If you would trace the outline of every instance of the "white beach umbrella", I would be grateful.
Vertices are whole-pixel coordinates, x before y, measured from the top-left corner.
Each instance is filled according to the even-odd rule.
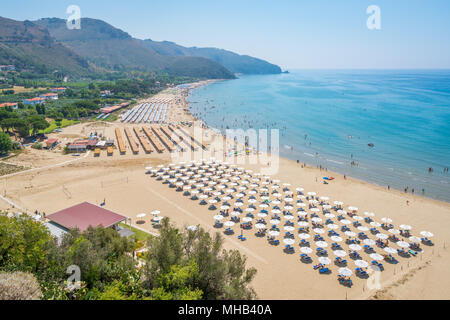
[[[263,224],[256,224],[255,227],[257,229],[264,229],[267,227]]]
[[[325,213],[325,217],[329,219],[331,219],[335,218],[335,215],[330,213],[326,214]]]
[[[232,227],[236,224],[235,223],[231,221],[228,221],[224,223],[224,226],[227,227]]]
[[[423,231],[419,234],[422,235],[423,237],[430,238],[434,237],[434,234],[428,231]]]
[[[348,219],[344,219],[340,221],[342,224],[347,225],[351,224],[351,221],[347,220]]]
[[[367,262],[363,260],[358,260],[354,261],[354,262],[357,267],[363,268],[367,268],[369,266],[368,262]]]
[[[374,240],[370,239],[365,239],[363,242],[365,245],[372,246],[376,244],[376,242]]]
[[[314,217],[316,218],[312,218],[312,221],[315,223],[321,223],[323,220],[320,218]]]
[[[245,204],[241,202],[237,202],[233,205],[236,207],[241,207]]]
[[[300,187],[295,189],[297,190],[295,191],[299,192],[303,192],[304,190],[305,189]]]
[[[187,230],[194,231],[198,230],[198,227],[196,226],[189,226],[188,225]]]
[[[391,229],[387,231],[390,233],[396,235],[400,234],[400,231],[395,229]]]
[[[330,199],[330,198],[326,196],[322,196],[321,198],[320,196],[320,200],[325,201],[329,201]]]
[[[306,227],[309,226],[309,223],[305,221],[300,221],[299,223],[298,221],[298,226],[302,227]]]
[[[348,209],[350,211],[358,211],[359,209],[358,208],[353,206],[349,206]]]
[[[353,274],[352,270],[351,270],[347,268],[340,268],[338,271],[338,273],[345,277],[349,277]]]
[[[349,237],[355,237],[356,235],[357,234],[351,231],[346,231],[345,234],[346,235]]]
[[[305,217],[309,214],[307,212],[303,211],[299,211],[297,212],[298,216],[303,217]]]
[[[305,233],[302,233],[298,235],[299,239],[306,240],[310,238],[311,237],[310,235]]]
[[[262,204],[258,206],[261,208],[266,208],[270,207],[266,204]]]
[[[154,216],[158,216],[160,213],[160,211],[159,210],[155,210],[150,213]]]
[[[240,216],[241,214],[241,213],[237,211],[233,211],[231,214],[231,216],[236,217]]]
[[[220,209],[222,210],[226,210],[230,209],[230,206],[226,205],[223,205],[223,207],[222,205]]]
[[[327,227],[328,228],[331,230],[337,230],[339,228],[338,225],[334,224],[328,224]]]
[[[293,199],[291,198],[285,198],[284,201],[288,203],[294,202],[293,201]]]
[[[404,241],[400,241],[396,243],[398,244],[397,245],[402,248],[408,248],[410,247],[409,243],[408,243]]]
[[[382,225],[380,223],[376,222],[372,222],[369,224],[373,227],[379,227]]]
[[[376,261],[380,261],[384,260],[384,257],[382,255],[375,253],[373,253],[369,255],[371,259],[375,260]]]
[[[360,216],[353,216],[353,218],[352,216],[353,220],[357,221],[361,221],[364,219]]]
[[[341,237],[337,236],[332,236],[331,239],[332,241],[337,242],[342,242],[343,240]]]
[[[310,248],[308,247],[303,247],[299,250],[303,253],[306,254],[310,254],[314,251]]]
[[[295,244],[295,240],[291,239],[284,239],[283,242],[288,245],[292,245]]]
[[[270,231],[269,234],[271,236],[276,237],[280,235],[280,232],[276,231]]]
[[[343,250],[335,250],[337,251],[333,251],[333,252],[336,257],[340,257],[342,258],[346,256],[348,254]]]
[[[317,213],[320,212],[320,209],[316,208],[311,208],[310,211],[313,212]]]
[[[334,201],[334,205],[338,206],[342,206],[344,203],[341,201]]]
[[[389,238],[386,234],[379,233],[375,236],[378,238],[382,240],[385,240]]]
[[[360,246],[356,244],[352,244],[348,246],[350,247],[349,248],[354,251],[360,251],[362,250],[361,246]]]
[[[331,260],[329,258],[325,257],[320,257],[318,260],[320,264],[327,265],[331,264]]]
[[[331,209],[331,205],[323,205],[323,209],[326,210],[330,210]]]
[[[216,215],[215,217],[214,215],[214,220],[220,221],[224,219],[225,218],[221,215]]]
[[[315,196],[318,194],[315,192],[308,192],[307,195],[310,196]]]
[[[255,209],[253,208],[246,208],[245,212],[246,210],[246,212],[250,212],[250,213],[255,211]]]
[[[366,215],[368,217],[373,217],[376,215],[372,212],[365,212],[364,215]]]
[[[358,230],[364,232],[368,231],[369,229],[368,228],[364,226],[360,226],[359,228],[358,226]]]
[[[397,250],[394,249],[389,247],[385,247],[384,250],[386,252],[390,254],[394,254],[397,253]]]
[[[274,220],[270,220],[270,224],[274,225],[278,225],[280,222],[280,220],[272,219]]]
[[[259,213],[257,216],[261,218],[266,218],[267,216],[267,214],[265,213]]]
[[[246,223],[253,221],[254,220],[250,217],[245,217],[241,220]]]
[[[228,196],[226,196],[222,198],[222,200],[227,201],[231,200],[232,198]]]
[[[291,226],[286,226],[285,225],[284,230],[290,232],[295,231],[295,228]]]
[[[272,204],[277,205],[281,204],[282,203],[278,200],[274,200],[273,202],[272,200]]]
[[[382,222],[387,223],[392,223],[392,219],[384,217],[384,218],[381,219]]]
[[[416,236],[412,236],[408,239],[412,242],[415,243],[420,243],[421,241],[422,240],[418,237]]]
[[[297,203],[297,207],[303,208],[307,206],[306,205],[305,203]]]
[[[285,220],[292,221],[290,220],[294,220],[294,216],[290,215],[286,215],[285,217],[284,215]]]
[[[142,214],[138,214],[136,217],[139,219],[145,218],[146,216],[146,214],[144,213],[140,213]]]
[[[285,208],[287,210],[292,210],[295,208],[291,205],[285,205],[284,209]]]
[[[328,247],[328,244],[326,242],[322,241],[319,241],[315,243],[317,247],[324,248]]]
[[[324,229],[318,228],[313,229],[314,232],[318,234],[324,234],[325,233]]]
[[[273,209],[271,212],[274,214],[280,214],[281,212],[281,211],[277,209]]]
[[[218,201],[214,199],[212,199],[208,201],[210,204],[216,204]]]
[[[408,230],[407,231],[412,229],[413,228],[409,225],[402,224],[401,226],[400,224],[400,229],[404,230]]]

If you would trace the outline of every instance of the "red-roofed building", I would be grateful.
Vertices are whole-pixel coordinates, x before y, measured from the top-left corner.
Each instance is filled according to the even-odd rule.
[[[127,217],[124,216],[90,203],[85,202],[57,212],[47,217],[51,222],[65,229],[78,229],[82,232],[86,230],[90,227],[97,227],[102,226],[105,228],[112,228],[116,229],[117,225],[127,220]]]
[[[0,108],[3,108],[9,106],[13,108],[13,109],[17,109],[18,107],[18,103],[2,103],[4,104],[0,104]]]
[[[48,93],[46,94],[42,94],[41,93],[40,98],[47,99],[58,100],[58,98],[59,98],[57,93]]]
[[[67,90],[66,89],[65,87],[60,87],[56,88],[52,88],[51,91],[57,93],[63,93]]]
[[[56,147],[58,143],[58,140],[56,139],[49,139],[44,143],[46,144],[46,148],[48,149],[52,149]]]
[[[36,97],[38,98],[28,99],[24,99],[23,102],[24,105],[30,105],[41,104],[45,102],[45,99],[44,98]]]

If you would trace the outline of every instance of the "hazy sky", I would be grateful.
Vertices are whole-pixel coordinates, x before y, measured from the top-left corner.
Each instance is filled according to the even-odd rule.
[[[69,5],[79,5],[82,16],[101,19],[140,39],[169,40],[186,46],[217,47],[262,58],[286,68],[450,68],[450,0],[269,0],[207,0],[131,0],[127,1],[95,0],[17,0],[11,1],[1,0],[0,16],[21,20],[32,20],[44,17],[68,18],[66,10]],[[365,24],[369,16],[365,10],[371,5],[377,5],[381,10],[381,30],[369,30]]]

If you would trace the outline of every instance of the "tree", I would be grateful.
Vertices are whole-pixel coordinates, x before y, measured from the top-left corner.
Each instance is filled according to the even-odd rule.
[[[0,154],[3,155],[8,154],[8,153],[12,148],[12,142],[8,134],[1,132],[0,135]]]
[[[144,285],[154,293],[162,294],[166,298],[171,296],[167,292],[176,295],[177,290],[173,290],[172,286],[167,286],[168,281],[161,281],[169,275],[176,273],[185,274],[186,270],[182,267],[191,266],[190,270],[194,274],[193,278],[185,277],[184,286],[195,292],[202,292],[202,298],[208,300],[231,299],[231,300],[256,299],[256,292],[249,286],[256,274],[256,269],[252,268],[246,269],[246,258],[237,251],[228,251],[223,249],[223,237],[217,232],[213,237],[202,229],[194,232],[182,233],[170,224],[169,219],[165,218],[162,222],[159,237],[151,237],[148,241],[149,252],[146,256],[146,264],[144,274],[146,279]],[[198,269],[192,267],[194,262]],[[191,287],[191,283],[195,283],[195,287]],[[161,289],[161,285],[169,287]]]
[[[33,115],[28,117],[27,116],[27,121],[31,127],[33,135],[35,135],[37,134],[39,130],[43,130],[49,127],[50,125],[43,116],[37,115]]]

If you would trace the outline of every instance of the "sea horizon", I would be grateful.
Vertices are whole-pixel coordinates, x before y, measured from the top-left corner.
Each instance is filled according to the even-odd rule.
[[[449,202],[450,173],[443,171],[450,166],[450,130],[446,124],[450,122],[450,69],[290,69],[288,74],[272,75],[244,75],[235,80],[220,81],[192,90],[188,98],[190,112],[209,126],[224,132],[228,128],[280,129],[280,156],[314,166],[321,166],[333,172],[380,186],[404,191],[408,187],[408,192],[434,199]],[[430,174],[428,168],[434,168]]]

